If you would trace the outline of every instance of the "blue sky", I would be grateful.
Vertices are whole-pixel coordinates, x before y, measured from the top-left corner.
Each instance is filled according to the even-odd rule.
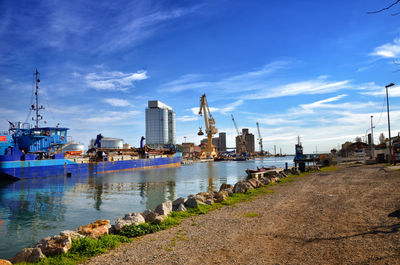
[[[370,115],[374,116],[376,142],[381,131],[387,135],[387,122],[384,86],[392,82],[397,84],[400,76],[400,29],[399,16],[390,15],[400,11],[400,4],[387,11],[371,15],[366,13],[389,5],[392,1],[316,1],[143,1],[24,1],[0,0],[0,131],[8,128],[7,120],[25,121],[29,112],[32,90],[32,74],[36,66],[41,73],[40,100],[46,108],[43,114],[48,126],[60,124],[71,129],[69,133],[74,139],[87,145],[96,134],[101,133],[106,136],[122,138],[133,146],[138,146],[141,136],[145,134],[145,110],[148,100],[159,100],[171,106],[176,112],[177,141],[201,141],[196,132],[203,120],[198,118],[199,97],[205,92],[218,129],[227,133],[228,146],[233,146],[235,131],[230,114],[234,115],[239,127],[246,127],[256,135],[256,121],[260,124],[265,149],[272,151],[274,145],[288,153],[293,153],[297,135],[301,137],[306,152],[327,151],[346,141],[352,141],[357,136],[363,137],[370,125]],[[390,87],[391,123],[393,136],[400,130],[400,86]]]

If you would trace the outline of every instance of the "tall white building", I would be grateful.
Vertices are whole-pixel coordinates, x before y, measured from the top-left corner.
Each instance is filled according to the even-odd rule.
[[[167,144],[175,144],[176,142],[175,114],[171,107],[159,101],[148,101],[148,108],[146,108],[146,144],[150,146],[155,148],[162,147]]]

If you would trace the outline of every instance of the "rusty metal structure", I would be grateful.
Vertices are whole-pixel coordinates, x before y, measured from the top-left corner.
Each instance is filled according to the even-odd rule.
[[[260,149],[260,154],[263,155],[264,155],[263,144],[263,138],[261,136],[259,125],[259,124],[260,123],[256,122],[258,133],[259,138],[257,140],[259,141]]]
[[[218,156],[216,148],[212,143],[212,138],[214,134],[218,133],[218,131],[216,127],[215,126],[215,121],[210,111],[205,94],[203,94],[200,98],[200,105],[199,114],[200,116],[204,116],[205,127],[205,131],[207,135],[207,144],[205,149],[201,154],[201,158],[214,158]],[[202,135],[203,133],[200,128],[198,135]]]

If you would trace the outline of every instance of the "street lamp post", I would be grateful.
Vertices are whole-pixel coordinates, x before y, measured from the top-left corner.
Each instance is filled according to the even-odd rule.
[[[394,83],[390,83],[390,84],[385,86],[386,90],[387,104],[387,109],[388,125],[389,141],[389,160],[391,164],[393,163],[392,158],[392,152],[391,137],[390,122],[389,109],[388,92],[388,88],[394,86]]]

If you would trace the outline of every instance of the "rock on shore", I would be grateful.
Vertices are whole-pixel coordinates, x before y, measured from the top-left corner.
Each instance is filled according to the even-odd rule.
[[[130,213],[132,214],[127,214],[123,217],[118,219],[115,224],[115,230],[117,231],[121,230],[124,226],[131,225],[133,224],[138,225],[146,222],[145,218],[139,213]]]
[[[82,235],[92,238],[98,238],[98,237],[109,233],[109,229],[111,228],[111,225],[109,220],[99,220],[93,223],[81,226],[77,228],[77,232]]]

